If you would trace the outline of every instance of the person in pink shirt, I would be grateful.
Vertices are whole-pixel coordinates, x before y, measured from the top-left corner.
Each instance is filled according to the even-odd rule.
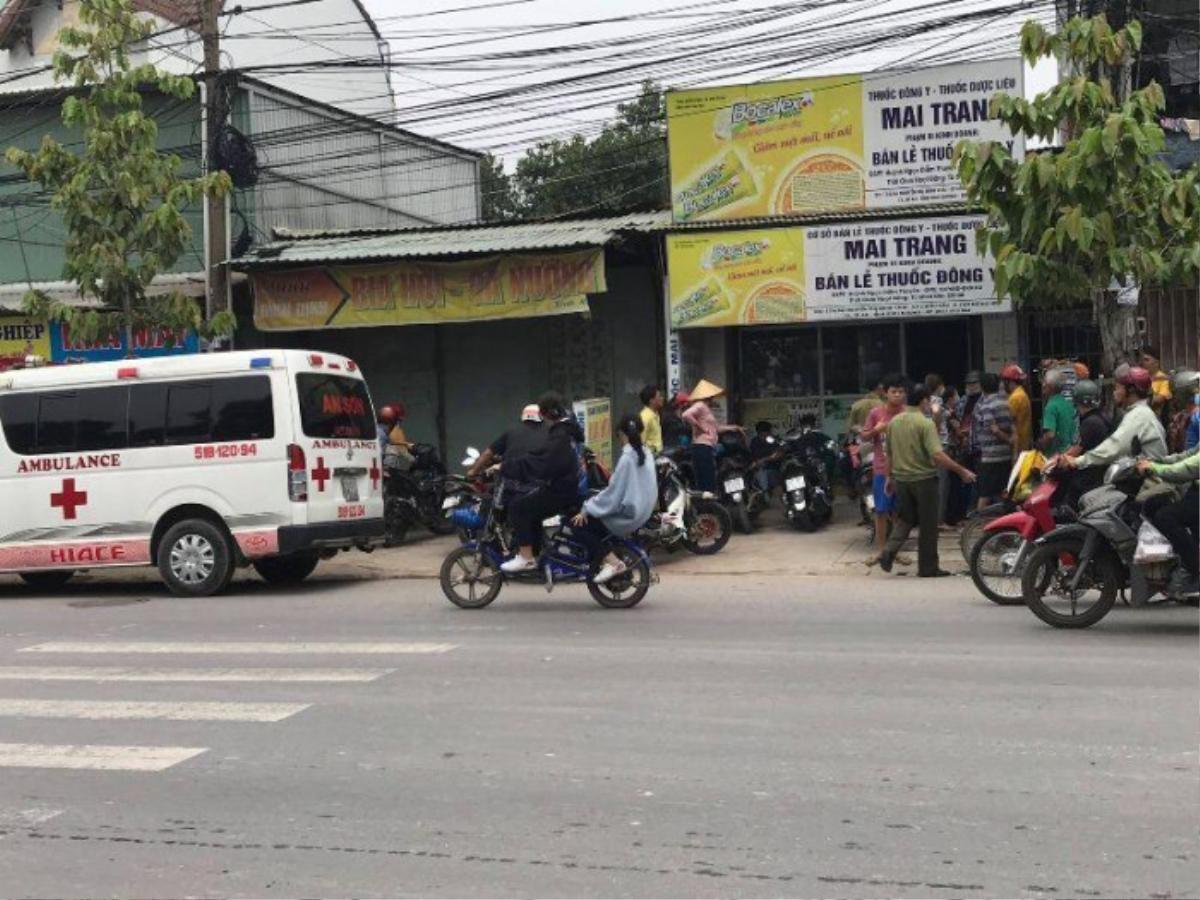
[[[702,378],[690,395],[691,404],[680,416],[692,429],[691,452],[696,490],[715,493],[717,476],[716,461],[716,449],[720,432],[741,431],[740,426],[718,424],[710,406],[711,401],[723,395],[724,389]]]
[[[886,490],[888,463],[886,440],[888,425],[895,416],[905,411],[907,400],[907,381],[902,375],[894,374],[884,378],[885,404],[872,410],[863,426],[862,437],[873,441],[873,492],[876,553],[866,561],[869,566],[877,562],[886,545],[890,524],[894,518],[896,503],[895,496]]]

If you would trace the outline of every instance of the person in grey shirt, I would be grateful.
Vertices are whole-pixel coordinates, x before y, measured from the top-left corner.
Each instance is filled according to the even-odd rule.
[[[1060,456],[1058,462],[1070,468],[1086,468],[1110,464],[1125,456],[1141,456],[1153,461],[1161,460],[1169,453],[1165,430],[1147,400],[1152,390],[1152,380],[1149,372],[1139,367],[1132,367],[1118,376],[1114,392],[1114,401],[1125,412],[1118,427],[1108,438],[1091,450],[1076,457]]]

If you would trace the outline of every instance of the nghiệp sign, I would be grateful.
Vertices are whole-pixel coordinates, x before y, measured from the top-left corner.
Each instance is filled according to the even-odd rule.
[[[966,195],[951,163],[954,146],[962,139],[1002,141],[1016,158],[1023,158],[1024,144],[989,114],[989,101],[996,92],[1023,93],[1023,67],[1019,58],[955,64],[927,69],[835,76],[671,92],[667,96],[669,149],[673,214],[675,222],[734,219],[960,202]]]
[[[871,320],[1010,312],[1012,302],[996,298],[990,259],[976,253],[974,232],[982,222],[981,216],[958,216],[933,219],[862,221],[824,226],[673,234],[667,240],[672,328],[830,321]]]

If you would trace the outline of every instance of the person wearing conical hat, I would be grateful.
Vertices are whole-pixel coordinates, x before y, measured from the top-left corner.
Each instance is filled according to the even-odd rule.
[[[712,401],[724,395],[724,389],[705,379],[701,379],[690,393],[690,404],[681,417],[692,429],[691,451],[696,489],[715,493],[717,477],[716,460],[716,449],[719,433],[743,430],[738,425],[719,425],[711,408]]]

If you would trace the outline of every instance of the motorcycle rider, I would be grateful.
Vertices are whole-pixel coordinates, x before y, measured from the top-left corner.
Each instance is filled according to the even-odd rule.
[[[1152,388],[1152,378],[1148,371],[1140,367],[1131,367],[1118,377],[1114,390],[1114,401],[1124,414],[1118,427],[1108,438],[1092,449],[1075,457],[1064,455],[1056,457],[1056,463],[1074,469],[1108,465],[1124,456],[1144,456],[1153,461],[1162,460],[1167,454],[1166,434],[1161,423],[1148,401]]]
[[[593,564],[597,561],[604,540],[611,534],[624,537],[634,534],[650,518],[658,497],[657,478],[652,454],[643,445],[643,425],[640,416],[626,415],[619,420],[618,431],[623,447],[617,464],[608,485],[599,493],[589,498],[572,521],[572,532],[588,547]],[[610,553],[592,581],[597,584],[604,584],[625,571],[625,563]]]
[[[401,423],[406,418],[406,409],[403,403],[397,402],[383,406],[377,413],[377,434],[381,447],[381,452],[385,458],[392,456],[399,462],[401,470],[407,471],[412,466],[414,459],[411,453],[411,444],[408,440]]]
[[[1079,417],[1076,444],[1066,452],[1071,456],[1076,456],[1094,449],[1112,434],[1112,424],[1102,409],[1102,391],[1095,381],[1085,379],[1076,383],[1072,398]],[[1075,499],[1101,485],[1103,478],[1103,470],[1094,467],[1074,472],[1070,486]]]
[[[502,460],[501,473],[504,478],[516,481],[522,480],[525,465],[524,460],[526,455],[538,449],[542,428],[542,417],[538,404],[527,404],[522,411],[520,425],[506,431],[487,447],[472,466],[467,471],[467,477],[476,478],[488,469],[497,458]]]
[[[1195,447],[1188,451],[1168,457],[1159,462],[1140,460],[1136,468],[1144,475],[1150,475],[1167,483],[1188,485],[1183,497],[1176,500],[1173,495],[1160,495],[1149,498],[1143,506],[1143,512],[1154,526],[1169,540],[1180,562],[1173,573],[1166,592],[1168,597],[1180,597],[1200,592],[1200,549],[1198,545],[1197,527],[1200,514],[1200,447]]]
[[[582,468],[578,448],[584,441],[582,429],[568,413],[561,395],[551,392],[539,399],[539,409],[543,420],[541,440],[536,452],[525,454],[521,475],[524,488],[508,506],[508,519],[513,528],[518,547],[518,554],[501,565],[502,572],[512,574],[533,570],[537,565],[533,548],[538,545],[544,520],[577,507],[580,501]]]
[[[1179,410],[1172,419],[1171,434],[1172,447],[1181,450],[1189,450],[1200,445],[1200,372],[1188,369],[1177,371],[1173,380],[1174,394]]]

